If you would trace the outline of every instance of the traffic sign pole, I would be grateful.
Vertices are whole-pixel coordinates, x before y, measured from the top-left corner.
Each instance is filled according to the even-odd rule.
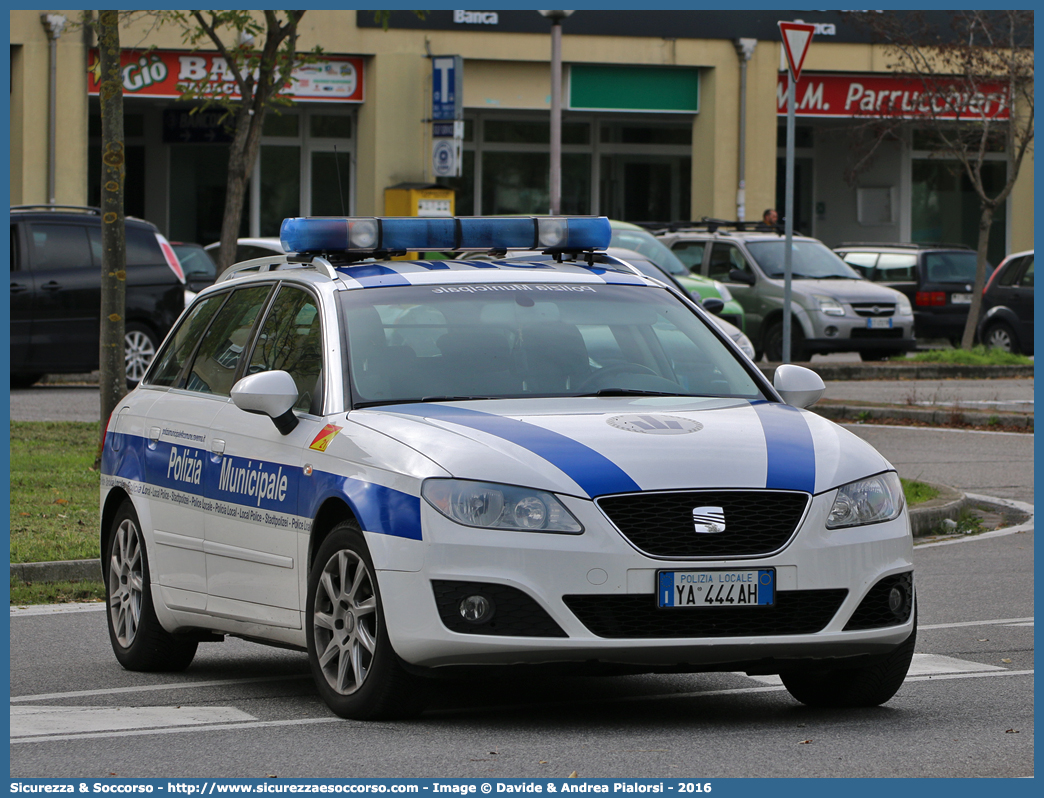
[[[792,262],[794,198],[795,122],[796,86],[806,54],[814,32],[814,26],[810,24],[780,21],[779,26],[789,69],[787,112],[785,186],[785,220],[784,283],[782,363],[789,363],[791,358],[792,340]]]

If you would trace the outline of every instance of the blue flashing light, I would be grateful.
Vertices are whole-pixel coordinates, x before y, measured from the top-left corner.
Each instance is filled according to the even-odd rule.
[[[285,251],[302,253],[339,252],[351,254],[417,250],[476,250],[521,249],[563,251],[605,249],[610,244],[611,228],[606,217],[447,217],[435,218],[413,217],[308,217],[284,219],[280,232],[281,245]]]

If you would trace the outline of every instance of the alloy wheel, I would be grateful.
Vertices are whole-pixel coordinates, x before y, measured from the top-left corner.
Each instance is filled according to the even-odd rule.
[[[109,567],[109,608],[113,629],[120,646],[129,647],[133,643],[138,631],[141,617],[143,590],[142,552],[140,534],[134,522],[129,518],[123,520],[116,530]]]
[[[342,549],[334,554],[325,565],[313,598],[314,606],[313,632],[318,663],[330,687],[339,694],[350,695],[361,687],[369,674],[377,644],[377,603],[372,576],[365,562],[353,551]]]
[[[156,353],[155,345],[148,334],[139,330],[130,330],[125,335],[125,354],[126,380],[136,383],[140,382]]]

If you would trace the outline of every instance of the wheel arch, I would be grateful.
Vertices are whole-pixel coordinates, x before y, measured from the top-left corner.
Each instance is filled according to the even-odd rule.
[[[105,498],[101,513],[99,534],[100,550],[100,560],[104,576],[105,570],[105,555],[112,530],[112,524],[119,509],[125,500],[130,500],[130,495],[121,487],[113,487]]]
[[[763,346],[767,333],[775,323],[781,321],[783,317],[783,312],[782,308],[777,308],[772,310],[763,318],[759,331],[759,338]],[[800,326],[802,333],[806,339],[813,337],[811,328],[807,321],[807,314],[799,312],[791,311],[792,324],[795,323]]]
[[[346,521],[352,521],[358,523],[358,516],[345,498],[337,496],[331,496],[324,500],[314,518],[311,529],[308,548],[308,559],[306,573],[310,573],[317,553],[330,532],[339,524]]]

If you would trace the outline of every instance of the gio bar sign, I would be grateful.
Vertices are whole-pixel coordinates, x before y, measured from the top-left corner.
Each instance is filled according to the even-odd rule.
[[[206,97],[225,96],[238,99],[238,87],[227,61],[215,53],[197,52],[122,50],[121,68],[125,96],[151,98],[179,98],[187,89]],[[364,98],[363,59],[358,57],[327,56],[313,63],[299,65],[292,71],[290,81],[281,93],[297,102],[333,102],[362,103]],[[96,49],[89,52],[88,95],[99,95],[100,65]]]

